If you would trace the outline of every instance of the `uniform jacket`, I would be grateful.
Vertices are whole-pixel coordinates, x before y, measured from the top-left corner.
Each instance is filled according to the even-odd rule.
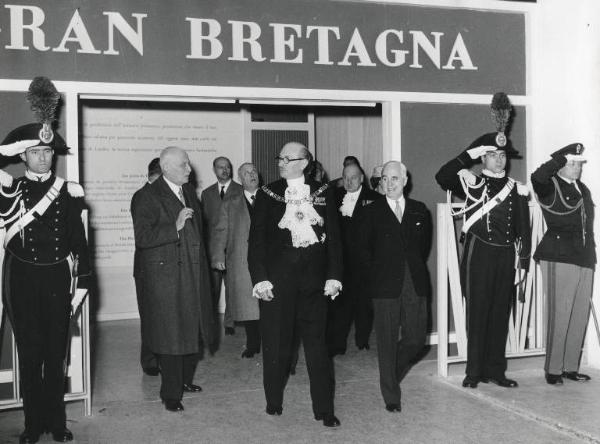
[[[322,271],[321,276],[314,276],[316,280],[334,279],[341,282],[343,269],[342,260],[342,250],[338,217],[338,209],[335,204],[334,195],[330,188],[323,189],[321,183],[307,178],[306,182],[310,187],[311,195],[322,189],[315,197],[313,206],[317,212],[324,220],[323,226],[314,225],[313,229],[321,242],[312,245],[306,248],[294,248],[289,230],[279,228],[278,224],[286,211],[286,203],[279,200],[268,194],[266,190],[278,196],[284,197],[287,186],[286,180],[282,179],[272,183],[258,191],[250,231],[248,257],[249,268],[253,285],[262,281],[273,281],[278,265],[295,255],[306,254],[311,256],[317,268]]]
[[[183,206],[161,176],[155,182],[141,189],[132,206],[132,213],[140,273],[139,277],[142,284],[144,329],[143,335],[150,350],[156,353],[178,355],[198,352],[200,333],[205,344],[212,344],[214,337],[214,318],[208,271],[209,267],[203,239],[202,212],[193,187],[187,183],[182,187],[187,206],[194,210],[194,216],[187,220],[183,229],[177,233],[175,221]]]
[[[496,246],[512,247],[517,240],[520,245],[519,258],[521,268],[527,270],[529,265],[531,250],[531,239],[529,213],[527,196],[519,194],[518,190],[519,186],[515,185],[506,198],[485,215],[476,221],[469,229],[469,233],[475,236],[485,243]],[[440,168],[435,177],[437,181],[444,190],[450,190],[458,196],[464,198],[464,192],[459,179],[458,172],[462,169],[469,169],[474,163],[466,151]],[[504,187],[508,181],[508,177],[496,178],[481,174],[474,186],[469,187],[470,198],[465,201],[466,207],[474,203],[473,199],[478,200],[486,189],[487,200],[492,200]],[[482,203],[472,208],[466,215],[466,219],[484,204]]]
[[[213,234],[210,241],[211,263],[224,262],[226,266],[225,281],[231,307],[232,318],[236,321],[257,320],[259,317],[258,302],[256,298],[252,296],[252,284],[248,267],[248,240],[251,223],[250,208],[244,193],[238,193],[223,202],[220,208],[220,215],[213,229]]]
[[[543,214],[547,225],[547,230],[537,248],[534,256],[535,260],[541,260],[566,263],[588,268],[594,268],[596,263],[596,254],[593,228],[594,220],[594,205],[590,191],[581,181],[577,179],[577,185],[581,193],[571,184],[561,178],[556,173],[564,166],[566,159],[562,156],[544,163],[531,175],[532,184],[537,197],[542,207]]]
[[[409,270],[417,294],[421,297],[430,297],[430,281],[426,263],[431,243],[432,229],[430,213],[422,202],[407,198],[401,224],[389,206],[386,198],[381,198],[366,207],[359,220],[360,233],[359,242],[362,276],[368,283],[368,287],[373,298],[399,298],[405,277],[405,270]]]

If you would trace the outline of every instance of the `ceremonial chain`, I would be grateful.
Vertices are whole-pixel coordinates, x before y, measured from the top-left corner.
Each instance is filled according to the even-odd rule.
[[[267,186],[263,186],[262,190],[272,198],[280,202],[285,203],[289,203],[295,205],[300,205],[303,203],[307,203],[312,204],[315,198],[324,191],[328,188],[329,184],[325,184],[308,196],[301,199],[287,200],[283,197],[277,194],[270,190]]]

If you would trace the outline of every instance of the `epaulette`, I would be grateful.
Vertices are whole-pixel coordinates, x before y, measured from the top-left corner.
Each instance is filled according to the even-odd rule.
[[[85,194],[83,188],[79,183],[75,182],[68,181],[67,184],[67,190],[70,196],[75,197],[75,198],[80,197],[84,197]]]

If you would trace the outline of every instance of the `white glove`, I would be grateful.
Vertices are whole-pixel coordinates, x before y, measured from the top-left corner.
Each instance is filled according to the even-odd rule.
[[[567,161],[567,162],[574,161],[583,162],[587,162],[587,160],[584,156],[580,154],[581,155],[570,154],[566,154],[565,157]]]
[[[262,281],[258,283],[253,287],[252,295],[257,298],[263,300],[268,301],[272,300],[274,296],[272,292],[273,286],[270,281]]]
[[[324,288],[324,295],[327,296],[331,297],[332,300],[336,299],[335,298],[339,293],[342,289],[342,283],[338,281],[333,279],[330,279],[326,281]]]
[[[7,157],[11,157],[24,152],[27,148],[38,145],[41,141],[37,139],[32,139],[30,140],[23,140],[19,141],[6,145],[0,145],[0,154]]]
[[[77,311],[78,308],[85,298],[89,290],[81,288],[82,289],[78,288],[75,290],[75,294],[72,299],[71,302],[72,309],[73,313]]]
[[[470,170],[466,169],[462,169],[457,173],[467,184],[472,186],[476,184],[477,178]]]
[[[0,169],[0,184],[4,187],[9,187],[11,186],[13,181],[13,177],[11,175]]]
[[[487,146],[484,145],[477,147],[467,150],[467,152],[471,158],[472,159],[476,159],[489,152],[498,150],[497,149],[497,148],[493,146]]]

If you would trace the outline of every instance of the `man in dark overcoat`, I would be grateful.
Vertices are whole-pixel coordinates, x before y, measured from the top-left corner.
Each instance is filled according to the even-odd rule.
[[[250,230],[248,260],[254,294],[260,298],[260,324],[263,349],[263,380],[267,404],[266,412],[271,415],[282,414],[283,394],[290,367],[293,348],[294,329],[297,329],[305,350],[314,417],[328,427],[340,426],[340,421],[334,416],[334,379],[332,362],[328,355],[325,336],[328,297],[335,297],[341,288],[342,259],[338,217],[333,195],[328,191],[328,187],[304,176],[310,164],[310,153],[304,145],[293,141],[283,146],[277,159],[281,179],[261,188],[258,193]]]
[[[160,395],[168,411],[184,410],[181,402],[183,391],[195,392],[202,389],[193,383],[195,369],[202,350],[202,344],[212,345],[214,320],[210,287],[208,262],[204,245],[201,209],[194,190],[188,182],[191,169],[187,153],[179,147],[167,147],[161,152],[160,161],[162,176],[146,188],[142,189],[132,207],[135,241],[139,253],[140,273],[144,302],[142,306],[144,322],[144,337],[150,350],[159,356],[162,381]]]
[[[432,229],[430,213],[422,202],[404,197],[403,191],[407,181],[407,170],[401,162],[391,161],[384,165],[381,183],[387,197],[375,201],[366,207],[359,220],[359,256],[362,264],[360,277],[365,281],[372,297],[380,379],[380,387],[387,411],[401,412],[401,398],[400,381],[407,371],[411,361],[422,349],[425,343],[427,320],[427,303],[430,293],[430,282],[426,262],[431,242]]]
[[[336,209],[338,207],[343,249],[344,273],[344,289],[339,297],[330,302],[329,307],[327,333],[328,348],[331,356],[346,353],[347,340],[353,321],[355,329],[355,343],[359,350],[369,349],[369,338],[373,325],[373,310],[370,295],[370,290],[360,273],[361,266],[360,255],[357,249],[357,241],[359,234],[356,222],[367,205],[380,198],[380,194],[364,186],[364,175],[359,165],[352,162],[343,168],[343,187],[335,189]]]

